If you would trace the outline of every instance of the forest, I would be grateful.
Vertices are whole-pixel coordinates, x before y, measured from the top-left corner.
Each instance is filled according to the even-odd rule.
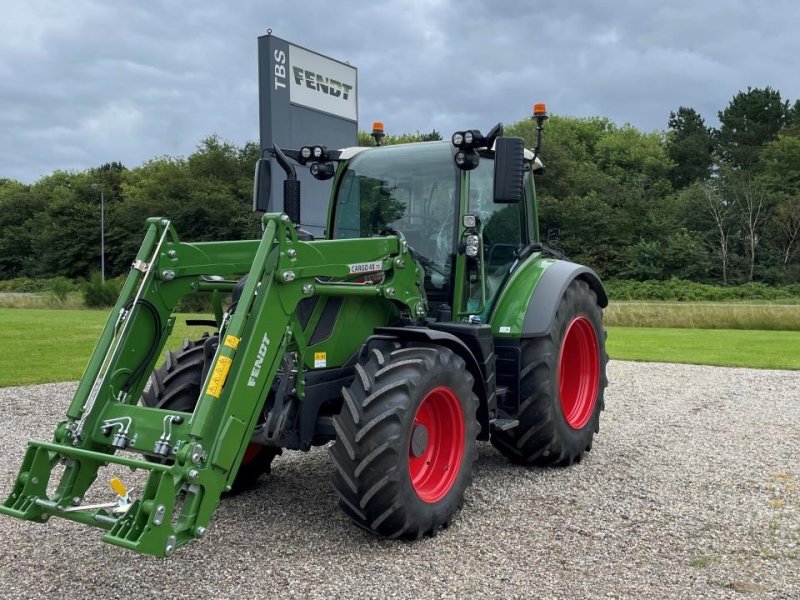
[[[691,107],[681,106],[667,116],[664,131],[647,132],[600,117],[582,118],[554,115],[546,122],[541,154],[547,172],[537,180],[542,237],[559,233],[556,243],[571,259],[594,267],[605,279],[643,281],[679,279],[726,285],[756,282],[772,285],[800,282],[800,103],[783,99],[779,91],[768,87],[742,90],[717,112],[719,127],[710,127],[703,116]],[[248,239],[259,235],[258,218],[251,212],[253,167],[259,153],[256,142],[239,147],[213,135],[204,139],[189,157],[161,156],[133,168],[114,162],[78,172],[57,171],[29,185],[0,177],[0,280],[19,278],[85,278],[100,268],[100,194],[105,204],[105,258],[108,277],[126,272],[143,235],[145,218],[156,215],[171,218],[184,240]],[[528,118],[506,126],[506,134],[524,137],[529,148],[535,144],[535,123]],[[386,137],[388,143],[442,139],[435,131]],[[360,133],[360,143],[372,144],[368,133]]]

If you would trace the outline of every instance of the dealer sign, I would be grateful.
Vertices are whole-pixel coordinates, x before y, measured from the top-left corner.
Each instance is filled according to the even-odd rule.
[[[289,66],[287,77],[289,82],[290,102],[357,122],[356,81],[356,69],[350,66],[296,46],[289,44]]]

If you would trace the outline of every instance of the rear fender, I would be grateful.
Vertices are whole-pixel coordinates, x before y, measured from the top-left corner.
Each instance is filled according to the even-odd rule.
[[[374,329],[377,337],[385,340],[387,335],[393,337],[400,341],[425,342],[440,345],[448,348],[464,359],[467,369],[474,378],[474,389],[479,400],[478,419],[480,426],[479,440],[489,440],[489,402],[494,403],[494,390],[489,391],[478,361],[466,343],[453,334],[424,327],[382,327]]]
[[[502,292],[490,319],[495,337],[515,339],[543,336],[550,331],[558,305],[568,286],[576,279],[583,279],[595,293],[599,307],[605,308],[609,301],[599,276],[590,268],[564,260],[544,259],[539,255],[534,255],[515,270]]]

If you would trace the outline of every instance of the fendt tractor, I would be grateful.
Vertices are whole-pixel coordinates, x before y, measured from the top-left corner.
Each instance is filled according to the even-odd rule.
[[[63,420],[57,426],[52,441],[30,441],[19,473],[0,513],[40,523],[56,516],[105,529],[104,541],[142,553],[164,556],[205,533],[224,494],[253,488],[283,449],[305,451],[328,444],[334,484],[341,508],[357,526],[389,538],[415,539],[434,534],[455,516],[471,479],[477,440],[489,441],[504,455],[520,465],[571,465],[591,449],[604,401],[606,358],[602,312],[608,301],[599,277],[589,268],[568,261],[539,239],[534,177],[544,169],[538,154],[546,109],[536,105],[537,139],[535,150],[525,150],[522,138],[505,137],[500,123],[484,136],[477,130],[456,131],[449,141],[330,150],[322,146],[271,150],[285,175],[283,213],[264,213],[261,240],[183,243],[167,218],[148,218],[146,235]],[[188,341],[158,366],[182,297],[203,293],[213,298],[213,317],[189,323],[210,325],[216,333]],[[326,231],[320,240],[300,228],[299,166],[332,185]],[[145,472],[145,483],[134,495],[119,479],[112,480],[111,503],[91,504],[99,468],[123,466]],[[379,143],[383,126],[372,132]]]

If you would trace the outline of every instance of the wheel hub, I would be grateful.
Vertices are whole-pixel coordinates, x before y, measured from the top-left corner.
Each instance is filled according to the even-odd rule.
[[[415,423],[412,430],[410,449],[410,455],[415,458],[420,458],[427,447],[429,434],[428,433],[428,429],[422,423]]]
[[[429,391],[418,408],[413,422],[409,439],[409,472],[413,488],[422,501],[434,503],[444,498],[453,487],[460,471],[465,445],[465,423],[460,401],[452,389],[445,386],[439,386]]]

